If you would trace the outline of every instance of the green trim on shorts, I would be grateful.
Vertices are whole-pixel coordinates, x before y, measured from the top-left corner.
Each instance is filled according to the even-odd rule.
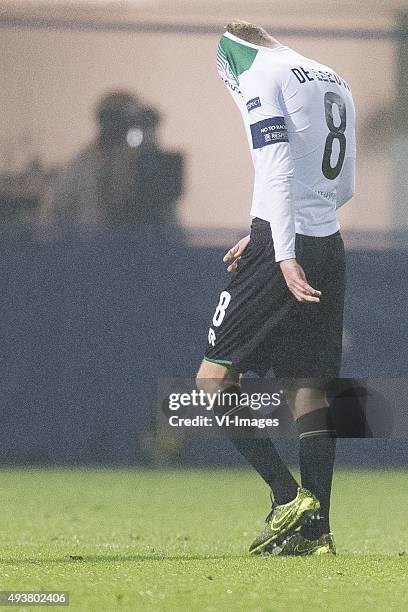
[[[208,358],[207,356],[204,356],[204,360],[217,364],[227,366],[232,366],[232,361],[224,360],[220,360]]]
[[[237,371],[234,367],[232,362],[227,360],[220,360],[208,358],[207,356],[204,356],[204,360],[213,363],[220,365],[225,366],[230,373],[234,376],[240,376],[240,372]]]

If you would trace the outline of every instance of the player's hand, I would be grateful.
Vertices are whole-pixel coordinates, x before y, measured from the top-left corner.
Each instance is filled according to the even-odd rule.
[[[288,288],[298,301],[304,303],[316,303],[320,302],[321,292],[315,289],[308,284],[303,268],[297,263],[296,259],[288,259],[280,262],[280,266]]]
[[[224,262],[229,262],[227,261],[233,260],[231,264],[227,267],[227,271],[230,272],[236,270],[239,261],[250,240],[250,235],[243,238],[228,251],[225,255],[223,259]]]

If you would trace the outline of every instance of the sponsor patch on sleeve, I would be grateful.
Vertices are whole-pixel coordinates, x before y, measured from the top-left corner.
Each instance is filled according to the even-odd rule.
[[[253,148],[258,149],[274,143],[284,142],[288,142],[288,135],[284,117],[273,117],[258,122],[250,126],[252,138]]]
[[[261,106],[261,102],[259,97],[257,97],[250,100],[246,103],[246,106],[249,113],[252,110]]]

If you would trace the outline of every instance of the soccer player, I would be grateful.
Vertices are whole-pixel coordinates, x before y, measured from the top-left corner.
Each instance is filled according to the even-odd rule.
[[[224,396],[237,396],[236,405],[221,401],[214,409],[215,413],[251,417],[250,408],[239,404],[239,375],[250,370],[262,376],[272,367],[276,376],[288,380],[285,388],[289,406],[296,421],[300,444],[301,487],[281,459],[270,438],[260,438],[255,427],[246,427],[238,433],[231,427],[225,427],[226,435],[271,488],[272,507],[263,532],[251,545],[250,552],[296,555],[335,553],[334,539],[330,529],[329,514],[336,436],[325,389],[326,384],[339,376],[341,363],[345,268],[344,248],[335,211],[350,199],[354,192],[355,156],[355,111],[349,84],[332,69],[306,57],[281,44],[260,27],[243,21],[234,21],[227,25],[218,47],[217,62],[219,74],[242,114],[255,170],[251,233],[231,249],[224,258],[234,275],[219,299],[208,335],[208,348],[197,375],[197,386],[209,392],[221,390]]]

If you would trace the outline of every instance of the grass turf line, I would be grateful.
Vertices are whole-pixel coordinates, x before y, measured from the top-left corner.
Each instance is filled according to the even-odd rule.
[[[333,525],[339,552],[338,557],[268,559],[249,556],[247,550],[252,539],[262,529],[264,517],[268,511],[268,491],[257,476],[248,471],[220,471],[44,470],[16,470],[0,470],[0,489],[2,493],[2,518],[0,528],[0,590],[66,590],[70,592],[70,611],[156,610],[173,612],[181,610],[217,612],[246,610],[283,611],[379,611],[408,609],[406,580],[408,565],[407,502],[406,472],[336,472],[333,501]]]

